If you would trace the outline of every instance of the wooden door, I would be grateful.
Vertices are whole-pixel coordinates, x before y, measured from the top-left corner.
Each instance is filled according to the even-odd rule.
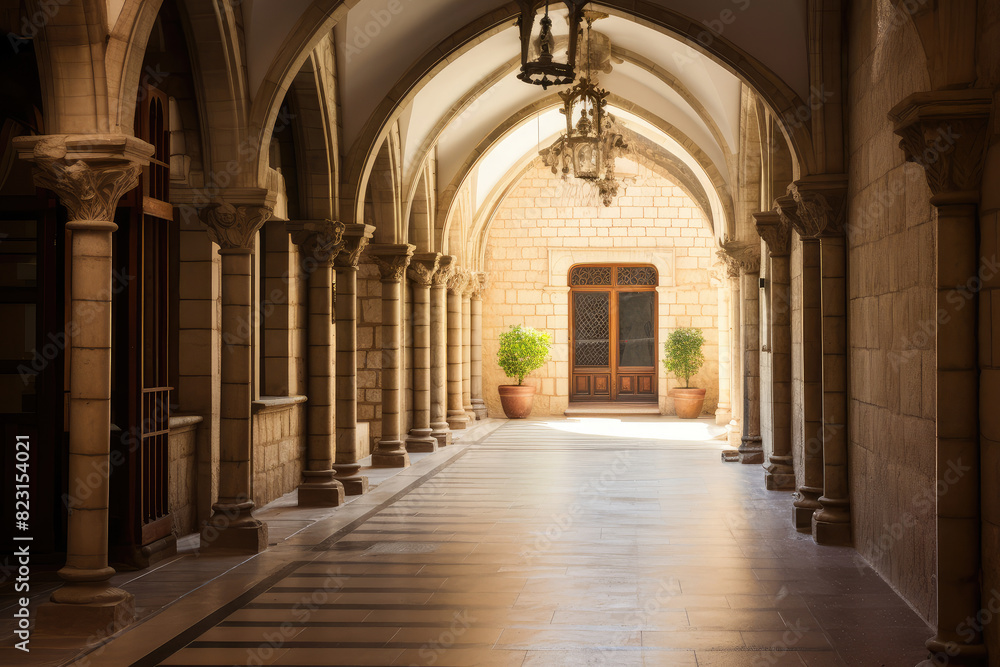
[[[653,402],[657,401],[656,386],[657,341],[656,336],[657,312],[656,296],[657,274],[653,266],[625,264],[621,265],[582,265],[573,267],[570,273],[571,401],[610,401]]]

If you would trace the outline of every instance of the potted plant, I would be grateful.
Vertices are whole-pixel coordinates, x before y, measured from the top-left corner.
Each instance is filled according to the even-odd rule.
[[[664,344],[665,357],[663,363],[667,371],[684,380],[684,386],[671,389],[667,396],[674,398],[677,415],[685,419],[697,418],[701,415],[704,405],[706,390],[690,387],[690,377],[696,374],[704,363],[704,357],[701,350],[704,343],[703,331],[696,328],[678,328],[670,333]]]
[[[499,335],[498,364],[508,378],[517,378],[517,385],[502,385],[498,387],[502,406],[507,418],[520,419],[530,416],[536,387],[523,385],[523,381],[526,375],[539,368],[548,360],[552,337],[546,332],[519,325],[515,325]]]

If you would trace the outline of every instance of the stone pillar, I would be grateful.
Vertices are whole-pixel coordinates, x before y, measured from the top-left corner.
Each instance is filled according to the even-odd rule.
[[[53,191],[68,211],[72,261],[70,296],[71,319],[65,330],[70,344],[69,446],[68,521],[66,565],[58,572],[65,584],[37,609],[35,630],[40,634],[107,636],[134,622],[134,596],[108,583],[116,571],[108,565],[108,521],[110,456],[112,309],[112,236],[117,227],[113,221],[120,197],[136,186],[143,166],[148,163],[154,147],[137,139],[120,135],[52,135],[15,138],[14,144],[20,158],[35,163],[35,185]],[[15,536],[15,547],[29,546],[26,533]]]
[[[741,444],[743,409],[743,348],[742,341],[742,297],[740,287],[739,267],[737,262],[727,261],[726,271],[729,284],[729,294],[730,366],[731,419],[729,425],[729,446],[737,450]],[[723,252],[722,257],[727,257]]]
[[[447,417],[450,428],[454,430],[467,428],[469,421],[468,412],[464,409],[463,394],[463,344],[462,309],[463,294],[470,277],[467,271],[455,268],[448,282],[448,333],[447,337],[448,349],[448,404]]]
[[[798,487],[797,496],[793,503],[793,523],[798,531],[812,532],[812,515],[823,506],[818,502],[823,493],[823,464],[822,369],[823,364],[822,345],[821,284],[819,242],[803,224],[797,214],[797,206],[791,196],[781,196],[775,202],[775,209],[783,219],[794,228],[801,238],[802,276],[801,330],[803,387],[803,484]]]
[[[477,417],[472,404],[471,384],[472,364],[472,330],[471,303],[472,295],[478,282],[477,273],[470,272],[468,281],[462,294],[462,398],[463,406],[470,424],[476,421]]]
[[[431,402],[431,318],[430,293],[434,275],[438,269],[441,255],[437,253],[415,255],[408,271],[413,287],[413,347],[413,425],[406,439],[406,449],[411,452],[434,452],[437,448],[438,440],[434,437],[430,422]]]
[[[433,276],[433,285],[431,293],[431,422],[432,436],[436,438],[440,447],[451,444],[452,433],[447,419],[448,397],[448,304],[447,285],[452,273],[452,256],[440,256],[438,269]]]
[[[307,339],[308,352],[307,459],[302,482],[298,489],[298,505],[309,507],[335,507],[343,504],[345,491],[342,483],[337,480],[333,466],[336,455],[334,416],[335,393],[334,388],[333,281],[333,259],[343,247],[344,223],[330,221],[286,222],[293,242],[300,248],[302,269],[308,277],[308,316]]]
[[[732,418],[731,403],[731,345],[729,304],[730,290],[724,264],[718,266],[714,270],[714,278],[719,281],[718,291],[718,325],[719,383],[719,397],[717,409],[715,414],[717,425],[727,425]]]
[[[486,273],[475,273],[475,283],[471,298],[471,402],[477,419],[485,419],[487,415],[487,408],[483,396],[483,355],[482,351],[483,331],[483,293],[488,285],[488,277]]]
[[[764,462],[760,425],[760,379],[759,294],[760,251],[759,243],[744,244],[732,243],[725,246],[724,251],[730,276],[738,271],[741,297],[741,307],[739,315],[741,343],[742,373],[740,380],[742,387],[742,433],[739,446],[739,461],[745,464],[760,464]]]
[[[768,490],[793,490],[795,485],[792,451],[792,426],[791,393],[792,380],[791,357],[791,291],[790,268],[791,228],[787,220],[782,218],[779,212],[761,212],[754,215],[756,229],[768,248],[770,291],[770,303],[767,311],[770,315],[770,333],[769,350],[772,357],[772,375],[771,390],[773,450],[766,465],[765,485]]]
[[[357,433],[357,268],[362,252],[366,249],[375,229],[372,225],[348,224],[345,228],[342,248],[334,258],[336,277],[336,454],[334,466],[337,480],[344,486],[346,495],[358,495],[368,492],[368,478],[359,474],[361,469]]]
[[[252,483],[252,416],[251,412],[253,367],[251,340],[254,317],[253,290],[253,248],[256,234],[273,212],[275,194],[259,189],[232,189],[224,192],[223,202],[212,204],[200,210],[200,217],[207,226],[209,238],[220,247],[222,270],[220,441],[219,499],[213,506],[213,514],[201,529],[201,550],[234,550],[258,554],[267,548],[267,525],[253,516]]]
[[[823,471],[823,495],[819,500],[822,508],[814,512],[812,518],[813,536],[817,543],[828,545],[850,545],[852,541],[847,459],[848,443],[847,419],[848,401],[847,337],[846,240],[844,229],[846,214],[846,178],[840,175],[816,175],[793,183],[788,190],[797,205],[797,215],[805,228],[812,230],[819,239],[820,271],[820,301],[822,317],[822,409]]]
[[[378,268],[381,276],[382,294],[382,367],[381,371],[382,413],[382,435],[372,455],[372,467],[409,467],[409,458],[401,436],[401,420],[402,398],[401,387],[402,331],[401,294],[403,278],[414,251],[414,246],[406,244],[381,244],[369,246],[369,254]]]
[[[970,89],[915,93],[889,112],[907,158],[923,167],[932,193],[931,203],[937,207],[936,281],[938,311],[949,314],[936,320],[937,488],[948,488],[948,493],[937,492],[937,633],[926,644],[933,658],[921,664],[960,667],[982,666],[987,662],[981,624],[965,620],[982,618],[981,581],[981,467],[980,437],[990,447],[995,434],[998,371],[993,368],[990,339],[977,345],[976,307],[958,308],[952,302],[957,293],[982,302],[983,331],[990,331],[990,299],[969,292],[969,286],[983,284],[985,271],[982,262],[995,260],[979,256],[979,203],[993,110],[993,92]],[[997,247],[994,227],[982,228],[983,250]]]

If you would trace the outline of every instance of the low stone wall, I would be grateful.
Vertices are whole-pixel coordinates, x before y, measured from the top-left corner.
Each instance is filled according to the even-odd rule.
[[[258,508],[297,488],[300,482],[305,459],[306,427],[306,396],[266,397],[253,403],[253,500]]]
[[[170,430],[168,441],[168,501],[175,531],[178,536],[187,535],[198,531],[197,511],[196,442],[198,429],[203,420],[202,416],[192,415],[172,416],[169,426]]]

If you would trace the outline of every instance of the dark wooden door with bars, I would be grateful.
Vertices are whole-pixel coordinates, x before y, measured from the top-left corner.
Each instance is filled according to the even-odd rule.
[[[653,266],[630,264],[611,265],[581,265],[573,267],[570,272],[571,401],[657,402],[657,271]]]

